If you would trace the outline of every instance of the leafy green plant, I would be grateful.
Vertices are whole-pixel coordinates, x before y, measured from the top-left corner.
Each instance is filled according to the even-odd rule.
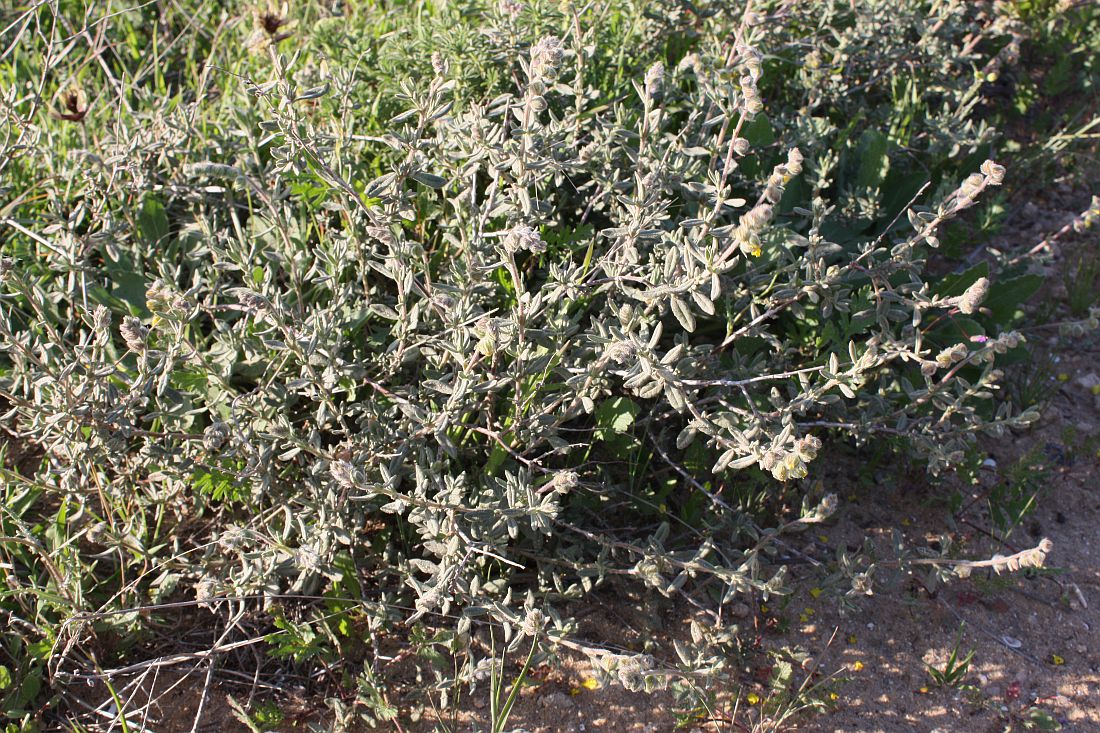
[[[1030,351],[1024,360],[1008,370],[1006,386],[1008,396],[1016,405],[1044,409],[1057,392],[1059,387],[1055,365],[1048,354],[1034,351]]]
[[[489,695],[490,707],[490,733],[503,733],[520,691],[530,669],[538,648],[537,637],[531,639],[530,649],[522,666],[512,682],[505,698],[505,686],[504,681],[506,656],[502,654],[499,664],[494,663],[490,678],[492,683]]]
[[[1100,281],[1100,257],[1094,256],[1085,256],[1080,259],[1077,267],[1067,271],[1064,277],[1064,283],[1067,295],[1066,300],[1071,315],[1075,318],[1082,318],[1089,314],[1091,308],[1097,305],[1100,296],[1097,292],[1097,286]]]
[[[1034,509],[1040,496],[1050,484],[1051,474],[1049,462],[1040,451],[1036,450],[1021,457],[1006,470],[1004,477],[991,488],[987,501],[989,513],[995,529],[1001,537],[1008,537],[1011,533]]]
[[[961,627],[958,636],[949,656],[941,670],[927,663],[926,666],[927,671],[933,683],[938,686],[945,687],[959,687],[963,682],[970,669],[970,665],[975,653],[972,649],[964,655],[960,655],[960,649],[963,631]]]

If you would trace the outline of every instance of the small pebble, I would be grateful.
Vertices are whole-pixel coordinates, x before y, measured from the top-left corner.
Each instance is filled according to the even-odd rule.
[[[576,704],[569,696],[561,692],[555,692],[539,699],[539,703],[542,707],[557,710],[566,710],[575,708]]]
[[[751,612],[750,606],[742,602],[738,602],[731,605],[729,609],[730,614],[735,618],[744,618],[749,616]]]

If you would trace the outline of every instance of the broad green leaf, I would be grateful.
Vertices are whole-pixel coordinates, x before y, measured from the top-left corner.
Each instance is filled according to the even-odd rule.
[[[1014,321],[1018,315],[1019,306],[1028,300],[1041,286],[1043,282],[1043,277],[1036,275],[1024,275],[1019,277],[992,283],[989,293],[982,305],[983,309],[988,309],[994,322],[1001,325],[1007,325]]]
[[[988,263],[982,262],[961,273],[951,274],[941,278],[939,287],[935,291],[937,295],[944,297],[955,297],[963,294],[967,288],[980,278],[989,276],[989,268]]]
[[[873,129],[867,129],[860,138],[859,149],[860,165],[856,182],[859,187],[864,188],[877,189],[881,184],[889,171],[890,163],[888,154],[889,148],[889,140],[881,133]]]
[[[753,120],[743,125],[741,131],[740,136],[748,140],[753,147],[771,145],[777,140],[771,122],[766,114],[760,113]]]
[[[615,434],[621,434],[627,432],[639,412],[639,407],[633,400],[623,397],[613,397],[602,402],[596,410],[596,425],[595,438],[602,440],[608,440]]]
[[[147,194],[144,198],[138,216],[138,228],[144,240],[150,245],[160,245],[169,235],[170,231],[168,218],[163,204],[153,194]]]
[[[411,178],[424,185],[434,189],[439,189],[446,185],[447,179],[440,176],[421,171],[416,171],[411,174]]]

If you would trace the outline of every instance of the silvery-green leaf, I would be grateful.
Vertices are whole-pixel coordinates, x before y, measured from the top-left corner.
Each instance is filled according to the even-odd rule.
[[[321,85],[309,88],[303,91],[296,96],[295,101],[300,101],[316,99],[325,95],[328,91],[329,85],[326,83]]]
[[[416,181],[432,188],[437,189],[444,187],[448,180],[440,176],[417,170],[409,176]]]
[[[674,296],[670,301],[671,310],[676,318],[684,329],[689,332],[694,332],[696,324],[694,316],[685,302],[678,297]]]

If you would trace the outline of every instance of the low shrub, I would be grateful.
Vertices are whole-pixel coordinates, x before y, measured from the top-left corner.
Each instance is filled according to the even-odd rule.
[[[977,267],[941,278],[926,274],[945,224],[989,197],[1007,174],[990,156],[996,128],[976,114],[990,69],[1010,63],[1015,22],[987,2],[855,2],[653,5],[604,0],[587,6],[541,3],[353,6],[336,16],[318,6],[255,11],[191,7],[199,29],[149,6],[96,20],[117,36],[177,41],[141,63],[116,48],[85,65],[48,58],[83,18],[44,7],[16,14],[4,77],[42,81],[30,99],[9,93],[2,319],[4,360],[0,386],[11,430],[41,456],[33,471],[6,470],[0,531],[11,590],[0,606],[17,631],[5,651],[24,679],[47,674],[54,689],[101,675],[93,639],[143,637],[142,605],[196,601],[227,618],[229,633],[250,634],[232,609],[264,608],[271,652],[301,665],[337,660],[361,692],[344,717],[395,714],[374,673],[383,637],[403,629],[440,694],[489,674],[496,659],[478,640],[492,627],[515,649],[582,649],[631,689],[722,680],[737,627],[696,625],[675,666],[578,643],[566,607],[615,576],[723,606],[747,594],[783,593],[784,568],[761,554],[779,534],[827,519],[838,499],[814,480],[815,463],[834,440],[887,443],[938,473],[962,460],[977,437],[1030,423],[1038,412],[999,398],[1004,363],[1022,353],[1018,306],[1039,283]],[[10,717],[31,713],[38,690],[6,701]],[[851,570],[853,594],[868,590],[869,571]]]

